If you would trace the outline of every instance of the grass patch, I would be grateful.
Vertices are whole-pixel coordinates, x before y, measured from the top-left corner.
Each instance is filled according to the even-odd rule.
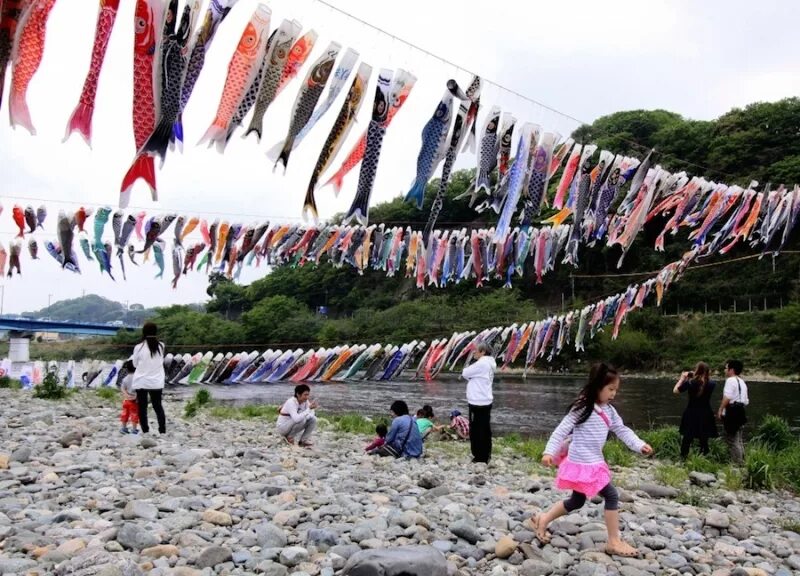
[[[345,414],[341,415],[325,414],[323,413],[318,416],[329,423],[335,431],[354,434],[369,435],[374,435],[376,427],[382,421],[376,421],[371,418],[356,414]],[[383,422],[388,428],[390,423],[384,420]]]
[[[8,376],[2,376],[0,379],[0,388],[20,390],[22,386],[19,380],[13,379]]]
[[[605,444],[603,451],[606,461],[609,466],[615,466],[628,467],[634,464],[636,457],[634,453],[630,449],[617,439],[613,439]]]
[[[213,405],[209,408],[208,413],[211,417],[219,419],[241,420],[258,419],[263,419],[266,421],[273,422],[277,419],[279,407],[271,405],[248,405],[239,407],[235,406],[221,405]]]
[[[790,531],[795,533],[800,534],[800,521],[794,520],[785,520],[780,523],[783,530]]]
[[[719,462],[714,460],[710,457],[695,453],[691,453],[684,463],[685,470],[690,471],[717,474],[723,466]]]
[[[701,490],[690,488],[688,490],[680,492],[676,500],[680,504],[697,507],[705,507],[707,503],[705,496],[707,493]]]
[[[640,437],[653,448],[654,456],[659,459],[666,459],[676,461],[680,458],[681,435],[677,427],[662,427],[640,433]]]
[[[211,404],[212,398],[210,391],[204,388],[197,390],[192,400],[187,403],[184,408],[184,416],[187,418],[193,418],[199,411],[203,407]]]
[[[736,492],[744,488],[744,474],[738,469],[732,466],[728,466],[719,473],[724,486],[727,490]]]
[[[655,468],[654,475],[655,478],[659,483],[676,488],[682,486],[688,479],[688,473],[686,469],[679,466],[668,464],[660,464]]]
[[[513,433],[508,435],[502,436],[497,439],[497,445],[502,448],[511,452],[538,462],[541,460],[546,444],[546,440],[542,438],[522,438],[519,434]]]
[[[115,401],[119,398],[119,390],[115,387],[101,387],[96,390],[96,395],[104,400]]]

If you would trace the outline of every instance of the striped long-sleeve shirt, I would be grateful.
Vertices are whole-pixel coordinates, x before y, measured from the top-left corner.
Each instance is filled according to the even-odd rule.
[[[572,433],[572,440],[569,446],[568,459],[573,462],[588,464],[596,463],[604,460],[603,447],[607,439],[609,431],[613,433],[633,451],[640,452],[645,443],[631,429],[626,426],[617,412],[611,405],[595,405],[595,409],[586,421],[579,425],[575,425],[580,413],[574,410],[568,413],[551,435],[544,453],[554,457],[568,436]],[[609,423],[600,415],[598,411],[602,411]]]

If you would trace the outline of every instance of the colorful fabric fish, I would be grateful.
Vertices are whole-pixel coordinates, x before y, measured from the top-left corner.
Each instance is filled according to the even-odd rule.
[[[367,130],[366,151],[360,173],[356,196],[343,221],[346,224],[354,218],[363,225],[367,225],[368,219],[369,201],[377,170],[383,140],[386,130],[386,121],[388,116],[390,87],[392,80],[392,71],[388,69],[382,69],[379,74],[376,89],[371,120]]]
[[[192,94],[205,62],[206,55],[216,33],[218,27],[238,0],[210,0],[205,17],[197,32],[193,43],[193,47],[188,62],[181,92],[180,103],[177,119],[173,128],[173,137],[181,147],[183,142],[183,113]]]
[[[294,43],[282,71],[280,79],[275,94],[276,98],[296,76],[313,50],[318,35],[314,30],[310,30]]]
[[[177,0],[170,0],[164,27],[160,50],[159,72],[160,90],[158,102],[158,112],[155,128],[138,153],[159,157],[163,165],[180,107],[181,92],[187,61],[185,51],[189,37],[192,17],[192,8],[189,4],[185,5],[177,31],[174,26],[177,18]]]
[[[156,117],[156,96],[154,79],[155,63],[155,53],[158,43],[161,20],[164,11],[163,0],[136,0],[134,24],[133,79],[133,95],[132,118],[134,137],[137,154],[131,167],[125,175],[121,184],[119,208],[126,208],[130,201],[131,190],[137,179],[143,179],[150,189],[153,200],[158,200],[154,161],[152,156],[138,154],[155,127]]]
[[[32,122],[26,98],[29,85],[41,63],[45,47],[46,31],[47,22],[56,0],[31,0],[18,22],[12,55],[12,79],[9,102],[9,114],[12,128],[20,125],[28,130],[34,136],[36,132]]]
[[[326,113],[343,89],[358,59],[359,55],[354,49],[348,48],[333,73],[325,100],[317,106],[312,115],[294,139],[293,148],[296,148],[303,139],[310,131],[321,117]]]
[[[12,55],[12,50],[16,34],[17,27],[20,20],[29,0],[4,0],[0,5],[0,104],[2,104],[2,99],[4,92],[4,87],[7,68]]]
[[[97,21],[95,35],[90,64],[89,68],[78,103],[67,125],[64,141],[66,141],[74,131],[77,131],[91,148],[91,138],[92,120],[98,83],[110,37],[116,20],[120,0],[100,0],[100,6]]]
[[[309,71],[302,87],[296,98],[292,112],[290,125],[286,138],[271,149],[267,154],[268,158],[275,161],[275,168],[278,163],[282,163],[285,171],[292,151],[295,138],[309,120],[329,78],[341,47],[337,42],[331,42],[326,50],[318,59]]]
[[[29,229],[29,233],[35,232],[37,227],[36,215],[33,207],[29,205],[25,209],[24,215],[25,217],[25,221]]]
[[[318,215],[314,194],[318,180],[323,172],[329,167],[345,140],[355,121],[364,99],[372,69],[368,64],[362,62],[359,67],[350,89],[328,137],[325,142],[310,179],[303,207],[303,217],[309,211],[316,222]]]
[[[390,106],[387,118],[385,123],[387,128],[408,97],[416,81],[416,77],[410,73],[400,69],[395,76],[390,94]],[[366,151],[367,131],[365,131],[351,150],[337,171],[323,186],[332,185],[337,196],[341,190],[344,178],[352,169],[360,163]]]
[[[236,49],[229,63],[227,75],[220,101],[215,118],[199,143],[224,143],[228,135],[228,128],[236,109],[257,72],[259,59],[263,54],[272,11],[264,5],[259,5],[243,32]]]
[[[250,123],[244,134],[245,138],[251,133],[255,133],[258,141],[260,141],[263,129],[263,118],[266,111],[274,99],[284,66],[291,51],[292,43],[301,30],[300,24],[295,21],[284,20],[278,28],[275,38],[271,44],[266,56],[268,64],[259,89]]]
[[[469,113],[475,103],[480,99],[481,81],[479,76],[474,76],[465,93],[467,99],[460,104],[454,123],[449,145],[447,149],[437,192],[432,204],[428,220],[422,235],[427,238],[435,225],[437,219],[443,205],[445,192],[450,179],[452,168],[463,141],[470,129],[469,120]]]
[[[423,129],[422,134],[422,145],[417,158],[417,168],[416,177],[405,197],[406,201],[416,205],[419,210],[424,202],[425,187],[430,179],[438,162],[440,151],[444,145],[452,116],[453,98],[457,97],[461,100],[467,100],[466,96],[455,81],[451,79],[447,83],[447,87],[434,113]]]

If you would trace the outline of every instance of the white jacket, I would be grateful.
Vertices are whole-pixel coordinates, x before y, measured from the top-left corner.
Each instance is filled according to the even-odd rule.
[[[487,406],[493,404],[493,399],[492,388],[494,373],[496,369],[496,361],[490,356],[483,356],[472,364],[464,368],[462,373],[462,377],[468,380],[466,392],[467,400],[468,404],[476,406]]]
[[[163,353],[164,349],[162,344],[159,352],[152,356],[146,342],[141,342],[135,346],[131,359],[136,369],[133,375],[132,390],[145,389],[151,390],[156,389],[163,389],[165,382],[165,373],[163,364],[164,358]]]

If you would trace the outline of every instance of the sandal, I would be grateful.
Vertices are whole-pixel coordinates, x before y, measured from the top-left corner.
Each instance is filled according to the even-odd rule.
[[[294,445],[294,441],[292,437],[284,436],[282,437],[285,442],[290,445]]]
[[[613,556],[618,556],[628,558],[634,558],[639,556],[639,551],[623,540],[621,540],[616,545],[607,545],[605,549],[606,554]]]
[[[307,448],[311,448],[313,447],[313,443],[305,441],[300,441],[299,444],[300,447]]]
[[[539,514],[526,520],[525,525],[533,530],[535,537],[540,544],[545,545],[551,542],[551,534],[547,532],[546,528],[541,526],[541,515]]]

